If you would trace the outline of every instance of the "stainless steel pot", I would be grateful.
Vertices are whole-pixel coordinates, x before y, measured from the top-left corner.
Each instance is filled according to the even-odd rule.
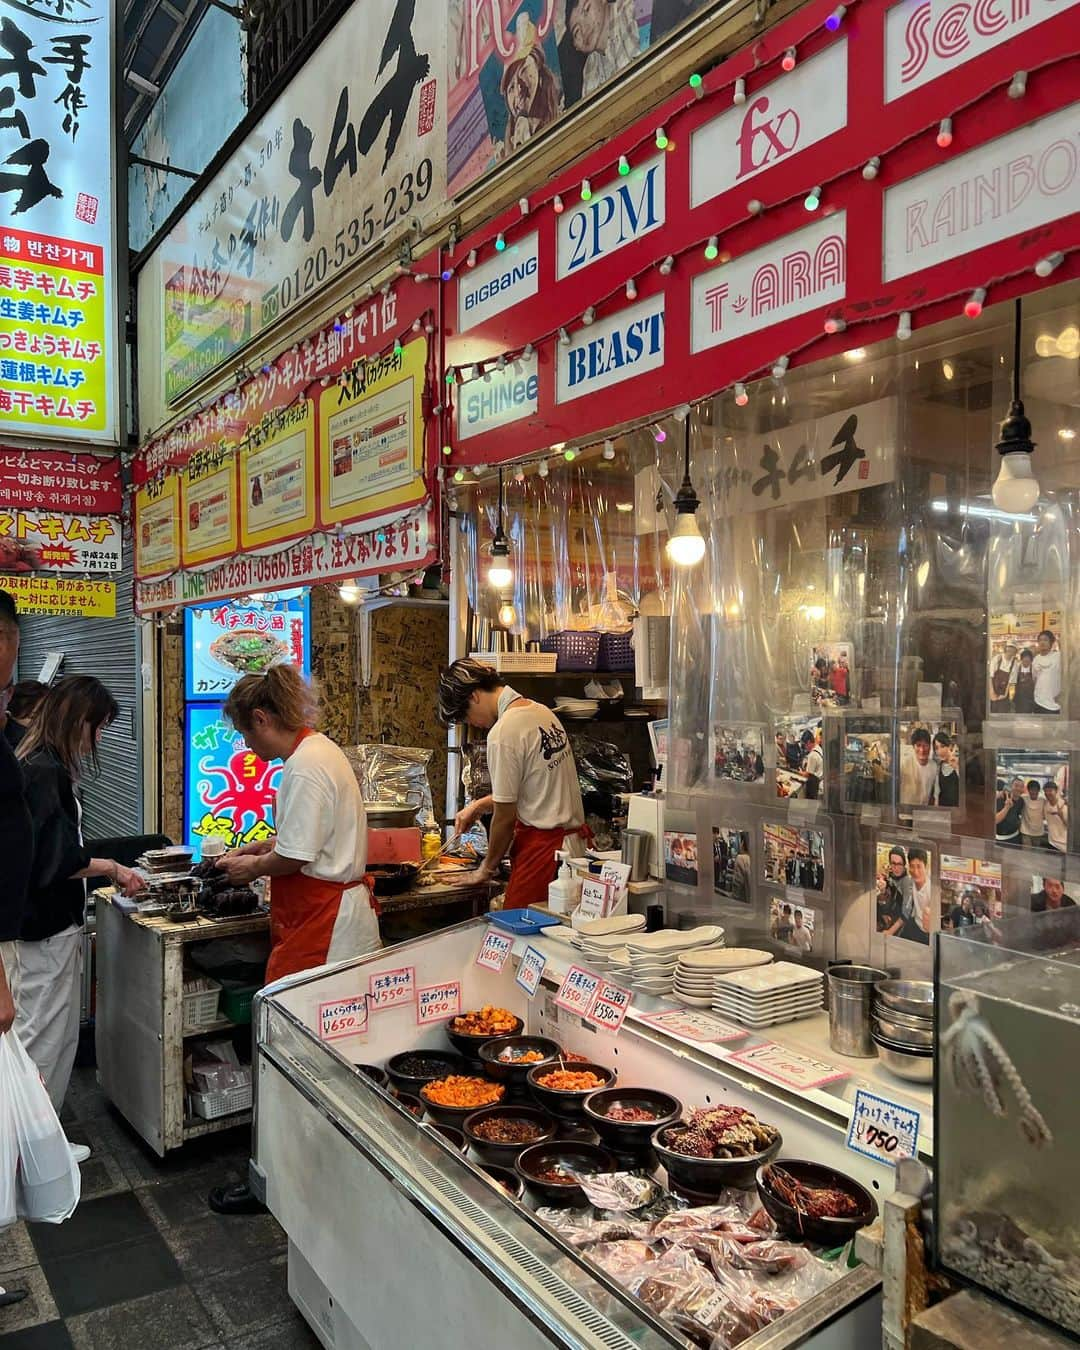
[[[365,811],[368,825],[373,828],[407,828],[416,825],[416,808],[408,803],[382,802],[365,802]]]

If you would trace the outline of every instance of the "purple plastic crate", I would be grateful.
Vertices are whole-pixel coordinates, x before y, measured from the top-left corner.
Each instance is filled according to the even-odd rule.
[[[540,649],[544,652],[555,652],[557,656],[557,670],[562,671],[596,671],[601,635],[596,632],[571,630],[563,630],[541,640]]]
[[[598,653],[597,670],[604,672],[633,672],[635,668],[634,652],[631,632],[621,633],[605,633],[601,634]]]

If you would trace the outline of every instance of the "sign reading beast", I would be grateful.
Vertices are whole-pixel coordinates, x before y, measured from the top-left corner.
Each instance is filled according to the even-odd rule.
[[[116,442],[117,388],[113,180],[112,57],[113,7],[111,0],[78,0],[78,4],[41,0],[8,0],[0,24],[0,373],[0,426],[18,433],[107,442]]]
[[[279,99],[259,121],[159,249],[157,260],[164,297],[164,390],[167,401],[174,400],[258,333],[375,247],[444,200],[445,136],[436,76],[445,62],[445,13],[439,5],[416,5],[414,0],[368,0],[349,9]]]

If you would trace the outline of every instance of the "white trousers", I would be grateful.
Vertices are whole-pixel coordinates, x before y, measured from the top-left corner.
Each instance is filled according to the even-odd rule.
[[[63,932],[43,941],[19,941],[0,944],[0,951],[16,1010],[15,1032],[41,1075],[54,1108],[59,1113],[65,1097],[78,1047],[83,961],[83,930],[73,926]]]

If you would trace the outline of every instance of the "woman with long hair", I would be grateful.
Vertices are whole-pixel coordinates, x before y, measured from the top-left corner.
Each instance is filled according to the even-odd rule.
[[[138,874],[112,860],[93,857],[83,841],[79,784],[88,763],[97,768],[97,746],[104,731],[115,719],[119,706],[104,685],[93,676],[73,676],[62,679],[42,696],[15,751],[22,767],[33,828],[33,857],[27,905],[15,949],[13,991],[17,1012],[15,1029],[41,1076],[58,1112],[66,1093],[78,1043],[86,878],[103,877],[129,896],[143,887]]]

